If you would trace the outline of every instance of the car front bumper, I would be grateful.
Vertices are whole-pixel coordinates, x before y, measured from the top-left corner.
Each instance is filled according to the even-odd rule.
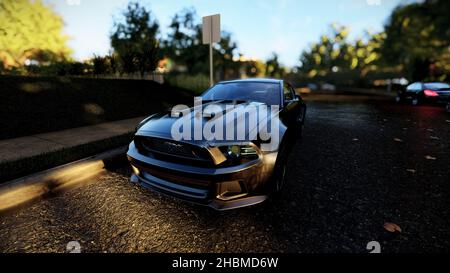
[[[129,147],[127,155],[129,161],[133,168],[133,176],[131,180],[148,189],[194,203],[211,207],[216,210],[227,210],[254,205],[262,202],[266,200],[270,191],[268,184],[273,171],[277,154],[276,152],[265,154],[258,160],[238,166],[226,168],[203,168],[178,164],[170,162],[165,162],[140,154],[132,141]]]

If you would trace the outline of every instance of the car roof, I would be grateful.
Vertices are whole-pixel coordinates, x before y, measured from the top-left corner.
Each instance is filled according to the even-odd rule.
[[[410,83],[413,84],[449,84],[445,82],[412,82],[414,83]]]
[[[224,81],[217,83],[220,84],[234,83],[245,82],[253,82],[266,83],[270,83],[279,84],[283,82],[283,80],[277,79],[259,78],[250,78],[246,79],[242,79],[229,81]]]

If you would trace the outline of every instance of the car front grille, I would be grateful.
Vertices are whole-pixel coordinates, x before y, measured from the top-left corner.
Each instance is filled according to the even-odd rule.
[[[212,167],[214,164],[210,154],[205,148],[186,143],[152,137],[136,136],[134,140],[136,147],[140,153],[153,158],[164,161],[188,165],[206,167]]]

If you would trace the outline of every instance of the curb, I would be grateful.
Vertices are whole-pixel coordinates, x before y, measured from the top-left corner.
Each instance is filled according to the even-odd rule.
[[[57,167],[14,180],[5,183],[0,186],[0,215],[21,207],[25,206],[49,196],[53,196],[68,190],[79,187],[84,185],[94,178],[98,177],[106,172],[106,169],[117,164],[117,162],[121,163],[126,153],[127,145],[119,148]]]
[[[6,182],[17,179],[56,167],[80,160],[120,147],[127,145],[131,142],[134,134],[133,132],[129,132],[117,135],[74,146],[70,146],[36,155],[25,157],[10,161],[0,161],[0,186]]]

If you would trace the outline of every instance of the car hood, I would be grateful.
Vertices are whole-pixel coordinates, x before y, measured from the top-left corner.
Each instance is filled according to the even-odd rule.
[[[194,123],[201,124],[201,130],[203,131],[208,122],[216,121],[221,115],[223,119],[222,127],[224,133],[226,129],[244,125],[246,126],[239,128],[244,128],[245,137],[245,141],[247,141],[251,133],[258,129],[258,121],[251,126],[249,126],[248,117],[248,112],[242,110],[249,106],[256,107],[253,109],[258,109],[262,106],[268,106],[262,103],[256,102],[235,103],[237,104],[221,102],[210,102],[202,105],[203,115],[194,111],[194,107],[190,108],[188,114],[177,117],[172,117],[170,112],[156,114],[148,118],[135,134],[142,136],[149,136],[173,139],[171,131],[174,125],[182,123],[192,124],[191,133],[192,139],[194,136]],[[263,121],[266,125],[274,117],[278,118],[278,113],[269,112],[266,117],[262,116],[259,122]],[[196,144],[205,143],[211,144],[211,141],[205,140],[202,135],[202,139],[190,140],[182,139],[186,142],[195,142]],[[207,114],[208,110],[214,105],[214,112],[219,112],[222,114],[217,116]],[[221,140],[216,142],[224,143],[229,142],[238,142],[235,140]]]

